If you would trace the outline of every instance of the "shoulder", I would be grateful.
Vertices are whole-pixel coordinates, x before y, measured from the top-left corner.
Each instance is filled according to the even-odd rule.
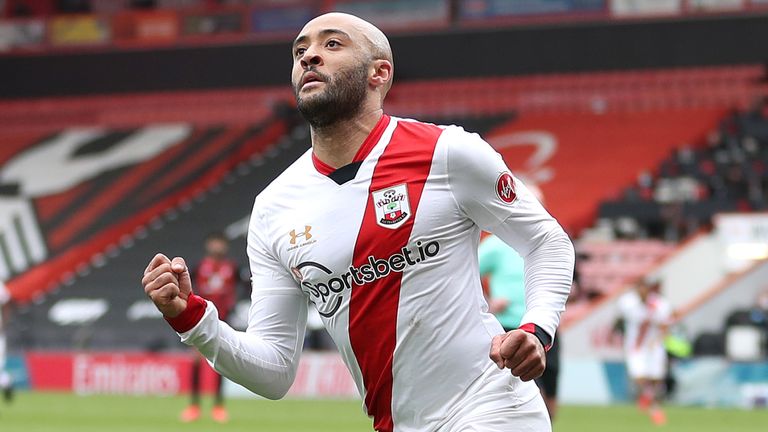
[[[481,168],[486,169],[489,162],[494,164],[501,161],[501,157],[479,134],[466,131],[463,127],[455,125],[441,125],[423,122],[417,120],[397,118],[398,128],[409,129],[416,131],[422,131],[426,134],[437,134],[436,153],[434,157],[445,162],[446,168],[452,171],[467,169],[471,171]]]
[[[314,171],[311,160],[311,147],[271,182],[255,197],[254,208],[268,207],[280,202],[282,197],[287,193],[304,184],[306,176],[312,175]]]
[[[398,128],[415,130],[438,134],[440,137],[441,142],[446,140],[451,141],[455,140],[470,139],[474,138],[479,139],[479,135],[465,131],[461,126],[453,125],[446,125],[436,124],[419,120],[408,118],[390,117],[397,122]]]
[[[439,146],[445,151],[450,159],[458,163],[452,164],[455,166],[463,166],[467,164],[471,166],[479,164],[483,165],[492,160],[501,160],[501,157],[495,149],[477,133],[467,131],[463,127],[455,125],[442,125],[436,126],[442,130],[439,142]]]

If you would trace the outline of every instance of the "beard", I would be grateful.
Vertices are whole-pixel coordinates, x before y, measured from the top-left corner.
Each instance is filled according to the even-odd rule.
[[[361,64],[349,68],[340,70],[335,76],[329,76],[313,70],[325,84],[325,89],[320,93],[308,96],[300,96],[300,85],[294,85],[294,93],[296,98],[298,110],[309,124],[315,128],[322,128],[353,117],[359,112],[365,99],[368,83],[368,65]]]

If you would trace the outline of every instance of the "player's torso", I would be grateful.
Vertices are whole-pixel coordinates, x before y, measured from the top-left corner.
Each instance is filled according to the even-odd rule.
[[[472,236],[472,223],[460,216],[437,161],[433,171],[434,148],[418,152],[419,161],[414,161],[412,152],[392,152],[387,149],[395,124],[385,131],[380,143],[363,162],[354,178],[340,185],[316,171],[309,160],[302,167],[308,171],[287,187],[282,188],[280,215],[269,224],[278,260],[290,271],[306,296],[318,310],[332,334],[342,346],[349,326],[349,308],[353,290],[361,291],[384,280],[400,289],[429,292],[430,286],[404,286],[402,279],[430,273],[437,278],[444,278],[447,250],[463,244],[463,240]],[[396,273],[401,279],[399,283],[390,280]],[[442,131],[432,130],[435,140]]]
[[[280,215],[270,219],[269,227],[278,261],[291,272],[305,294],[318,310],[366,399],[366,404],[375,414],[390,405],[394,417],[433,416],[419,421],[438,421],[441,414],[434,407],[445,402],[452,392],[458,394],[482,371],[487,362],[487,338],[498,329],[481,317],[482,300],[476,261],[478,228],[462,214],[450,190],[440,142],[441,130],[433,126],[411,127],[411,137],[390,124],[378,144],[363,162],[354,178],[340,185],[315,171],[309,158],[293,167],[308,171],[283,183],[279,205],[272,210]],[[426,377],[435,394],[417,383]],[[419,359],[439,357],[444,360],[432,364]],[[415,418],[405,418],[403,422],[417,422]],[[421,141],[403,144],[403,139]]]
[[[231,292],[235,289],[238,277],[237,265],[233,262],[229,260],[218,260],[206,257],[198,264],[195,284],[200,295],[214,295]]]
[[[628,312],[625,318],[625,347],[628,352],[641,350],[658,349],[662,347],[664,334],[660,323],[666,315],[669,307],[667,303],[661,298],[655,298],[645,302],[636,292],[632,291],[624,295],[621,300],[624,304],[625,313]]]

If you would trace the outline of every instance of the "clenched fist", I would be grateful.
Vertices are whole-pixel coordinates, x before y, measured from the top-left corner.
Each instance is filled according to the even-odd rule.
[[[546,359],[544,347],[537,337],[533,334],[520,329],[517,329],[494,337],[491,345],[490,357],[497,365],[500,369],[509,368],[512,374],[524,381],[529,381],[542,375],[546,365]]]
[[[190,276],[184,258],[177,257],[172,260],[159,252],[151,261],[145,270],[142,282],[145,292],[164,316],[173,319],[186,309],[187,300],[192,292]]]

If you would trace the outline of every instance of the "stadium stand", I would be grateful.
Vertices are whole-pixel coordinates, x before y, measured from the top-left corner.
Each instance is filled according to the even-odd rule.
[[[287,118],[270,118],[260,125],[233,132],[219,126],[215,136],[230,136],[219,145],[201,146],[202,142],[215,143],[210,141],[192,140],[136,167],[145,176],[132,176],[140,181],[131,182],[130,170],[120,170],[98,177],[97,184],[78,191],[82,195],[59,200],[64,211],[78,216],[68,222],[101,220],[102,224],[88,224],[86,232],[71,230],[75,239],[50,250],[54,258],[13,280],[18,298],[34,300],[19,313],[16,343],[23,347],[69,348],[116,347],[160,347],[176,340],[156,333],[158,315],[142,295],[136,277],[143,272],[147,255],[159,250],[182,251],[194,262],[206,235],[216,228],[238,224],[249,213],[255,194],[306,148],[306,131]],[[243,252],[245,245],[239,233],[233,248]],[[23,288],[48,286],[48,292],[26,292]],[[91,218],[83,219],[83,211],[101,206]],[[212,134],[204,129],[198,132],[202,137]],[[55,228],[42,224],[45,233]],[[49,239],[62,237],[53,231]],[[135,330],[126,331],[128,322]],[[97,207],[98,201],[110,201]],[[91,204],[83,210],[82,203]]]
[[[626,188],[619,199],[606,201],[600,205],[599,216],[604,219],[606,224],[613,225],[617,236],[626,238],[649,237],[660,238],[670,241],[678,241],[704,227],[709,227],[714,213],[726,211],[760,211],[765,209],[768,202],[767,188],[768,182],[768,153],[765,148],[768,141],[768,117],[766,113],[767,99],[761,99],[747,111],[735,111],[722,120],[717,130],[698,146],[684,145],[674,151],[653,170],[642,174],[635,185]]]
[[[580,260],[578,264],[579,284],[581,292],[575,294],[589,299],[597,298],[611,291],[625,286],[627,282],[634,280],[648,273],[651,268],[674,250],[675,245],[656,240],[640,240],[634,241],[620,240],[609,242],[594,242],[584,241],[579,243]]]
[[[33,199],[34,210],[45,245],[45,262],[31,267],[8,264],[9,286],[18,300],[34,302],[21,312],[15,342],[24,347],[157,347],[175,344],[173,334],[160,336],[149,330],[157,316],[132,285],[146,258],[167,244],[193,259],[206,232],[194,229],[195,222],[203,220],[213,229],[235,228],[246,220],[254,195],[307,146],[306,130],[285,103],[291,96],[285,87],[0,101],[0,121],[9,126],[0,133],[4,151],[0,156],[5,190],[12,196],[20,192],[8,178],[9,161],[21,151],[54,146],[71,139],[74,159],[108,153],[125,141],[163,124],[178,128],[167,148],[133,165],[114,167],[74,187]],[[456,124],[481,133],[500,151],[517,174],[539,184],[552,203],[551,210],[574,235],[594,221],[594,206],[612,192],[605,184],[629,184],[636,173],[650,168],[679,143],[700,140],[729,106],[747,106],[761,89],[764,70],[760,65],[689,69],[690,77],[680,70],[635,71],[436,81],[405,82],[394,88],[388,113]],[[673,249],[669,244],[647,240],[585,247],[581,254],[591,257],[578,265],[585,297],[599,296],[644,272]],[[523,134],[532,131],[546,131],[556,138],[554,149]],[[127,320],[147,321],[147,331],[122,335]],[[650,139],[655,146],[633,154],[621,148],[640,148]],[[637,143],[626,133],[630,129],[644,132]],[[579,182],[551,181],[553,173],[559,178],[579,178]],[[233,251],[245,250],[237,233]],[[703,97],[709,87],[719,97]],[[587,134],[582,134],[584,124],[594,125]],[[604,142],[623,143],[609,149]],[[605,160],[613,160],[615,166],[606,167]],[[677,92],[661,92],[666,88],[677,88]],[[571,168],[579,160],[578,172]]]
[[[445,124],[457,124],[481,134],[501,153],[516,175],[543,191],[548,208],[574,238],[578,254],[576,284],[558,333],[565,349],[561,400],[579,404],[626,402],[628,394],[620,338],[612,331],[616,300],[638,279],[660,277],[680,317],[679,328],[695,354],[734,363],[737,377],[766,377],[766,307],[748,304],[768,273],[768,261],[758,261],[736,271],[701,269],[704,253],[719,254],[716,232],[707,232],[715,215],[724,211],[764,212],[768,204],[768,75],[764,52],[755,48],[768,32],[768,1],[534,0],[516,3],[503,0],[156,0],[44,1],[0,0],[0,279],[7,280],[17,307],[8,330],[12,372],[36,390],[170,395],[187,392],[190,358],[141,290],[139,279],[149,258],[157,251],[184,256],[193,264],[201,257],[203,240],[210,231],[225,231],[238,260],[245,265],[245,234],[254,196],[309,146],[308,129],[295,112],[287,78],[287,44],[308,18],[331,8],[368,16],[390,36],[397,60],[396,83],[387,99],[387,113]],[[291,394],[300,397],[353,397],[357,393],[345,367],[334,353],[307,353]],[[721,387],[721,383],[739,381],[721,371],[704,377],[689,372],[679,387],[703,391],[704,399],[678,399],[684,403],[715,405],[713,395],[740,395],[737,387]],[[244,293],[230,323],[240,328],[249,303]],[[305,349],[328,345],[305,339]],[[768,218],[746,226],[767,227]]]
[[[599,299],[650,273],[654,266],[670,255],[682,241],[699,232],[711,230],[713,215],[726,211],[764,211],[766,204],[766,143],[768,124],[766,113],[766,99],[758,92],[750,105],[744,110],[734,110],[724,115],[712,133],[695,143],[681,143],[654,167],[641,172],[634,184],[623,189],[618,199],[600,202],[596,223],[584,232],[577,243],[580,259],[578,263],[579,289],[572,300],[565,322],[583,316],[590,308],[590,299]],[[723,353],[723,335],[708,333],[698,336],[695,353]]]

